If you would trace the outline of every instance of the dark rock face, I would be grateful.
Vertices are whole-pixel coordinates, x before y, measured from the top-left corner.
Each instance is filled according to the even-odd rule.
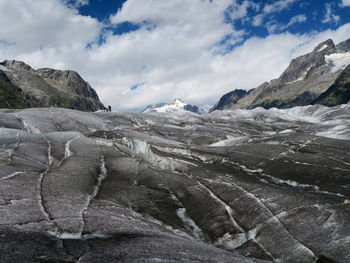
[[[336,106],[336,105],[349,103],[350,99],[350,65],[348,65],[342,72],[331,87],[329,88],[314,101],[313,104],[319,104],[327,106]]]
[[[195,105],[188,104],[184,106],[184,110],[189,111],[194,113],[198,113],[200,114],[201,112],[199,107]]]
[[[235,104],[242,98],[248,95],[248,92],[244,90],[240,89],[237,89],[233,91],[226,94],[222,96],[218,102],[211,108],[209,112],[211,112],[215,110],[222,110],[230,108],[230,106],[234,105]]]
[[[2,71],[0,69],[0,108],[25,108],[33,106],[38,106],[39,102],[34,98],[27,94],[24,94],[20,88],[13,84],[6,74]]]
[[[246,109],[250,109],[258,107],[269,108],[275,107],[280,108],[288,108],[296,106],[302,106],[311,104],[324,92],[333,85],[338,77],[350,61],[350,39],[335,45],[331,39],[330,39],[319,44],[312,52],[293,59],[288,67],[279,78],[263,84],[251,91],[241,98],[233,97],[232,99],[225,94],[218,103],[220,107],[216,109],[225,109],[229,108],[234,109],[242,108]],[[236,94],[233,90],[232,94]]]
[[[73,71],[64,71],[49,69],[41,69],[35,70],[23,62],[13,60],[0,63],[0,73],[7,76],[7,84],[1,83],[1,89],[7,89],[9,96],[17,97],[15,90],[17,91],[27,98],[23,104],[23,98],[16,98],[12,104],[8,105],[5,98],[0,98],[0,104],[6,104],[6,108],[33,107],[40,107],[49,106],[62,107],[87,111],[94,111],[102,108],[103,106],[96,93],[87,82],[82,79],[79,74]],[[14,87],[12,92],[5,87],[9,86]]]
[[[350,160],[348,152],[350,145],[350,105],[342,105],[331,109],[318,105],[287,110],[265,110],[261,109],[217,112],[207,115],[156,115],[133,113],[88,113],[53,108],[0,111],[0,246],[1,262],[244,262],[350,262],[350,229],[349,225],[350,207],[343,201],[350,198]]]

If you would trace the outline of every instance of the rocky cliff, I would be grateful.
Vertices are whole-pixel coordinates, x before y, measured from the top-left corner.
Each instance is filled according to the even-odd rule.
[[[96,93],[87,82],[83,80],[77,72],[68,70],[61,71],[47,68],[35,70],[28,65],[20,61],[8,60],[0,63],[0,85],[1,90],[0,97],[0,106],[7,108],[47,107],[50,106],[67,108],[88,111],[94,111],[102,108],[103,106]]]
[[[233,109],[243,108],[250,109],[257,107],[269,108],[273,107],[282,108],[288,108],[296,106],[308,105],[312,103],[323,93],[334,84],[338,77],[350,62],[350,39],[335,45],[331,39],[319,44],[312,52],[293,59],[288,67],[278,79],[274,79],[269,82],[264,83],[241,98],[233,97],[231,100],[229,97],[232,92],[225,95],[221,98],[217,106],[213,107],[211,111],[230,108]],[[344,82],[338,82],[337,86]]]

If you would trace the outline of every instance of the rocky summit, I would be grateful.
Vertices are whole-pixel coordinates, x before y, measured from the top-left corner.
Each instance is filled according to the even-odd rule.
[[[42,107],[60,107],[86,111],[95,111],[104,108],[98,97],[97,93],[91,87],[77,72],[69,70],[64,71],[45,68],[35,70],[23,62],[12,60],[6,60],[0,64],[0,108],[19,108]]]
[[[178,113],[167,115],[132,113],[92,113],[56,108],[37,108],[18,110],[0,110],[0,261],[4,263],[25,262],[94,262],[247,262],[285,262],[296,263],[329,262],[350,263],[350,154],[350,104],[330,108],[318,105],[281,110],[277,109],[230,110],[203,115]],[[48,79],[53,74],[45,70],[39,73]],[[52,85],[62,76],[54,74]]]
[[[349,89],[347,86],[350,80],[349,75],[349,68],[345,67],[350,64],[350,39],[335,45],[333,41],[330,39],[319,44],[312,52],[293,59],[288,67],[279,78],[263,83],[258,87],[247,92],[240,90],[236,90],[224,95],[219,101],[211,110],[234,109],[244,108],[245,109],[250,109],[258,107],[269,108],[275,107],[280,108],[290,108],[296,106],[303,106],[315,103],[319,103],[328,106],[332,106],[349,102],[349,96],[342,97],[340,93],[347,94]],[[339,94],[333,89],[342,90]]]

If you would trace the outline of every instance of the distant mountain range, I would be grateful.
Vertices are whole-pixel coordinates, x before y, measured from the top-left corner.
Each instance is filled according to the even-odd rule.
[[[69,70],[56,70],[48,68],[43,68],[35,70],[23,62],[12,60],[6,60],[0,64],[0,108],[19,108],[42,107],[60,107],[88,111],[94,111],[103,108],[98,96],[94,89],[85,81],[82,78],[77,72]]]
[[[149,105],[144,109],[140,112],[145,113],[165,113],[184,112],[191,112],[199,114],[205,114],[206,112],[205,110],[195,105],[188,104],[183,102],[181,99],[177,98],[171,103],[165,104],[167,103],[161,103],[153,105]]]
[[[266,109],[274,107],[281,108],[288,108],[296,106],[301,106],[313,104],[322,104],[328,106],[334,106],[340,104],[349,103],[350,97],[350,62],[350,39],[335,45],[333,41],[330,39],[319,44],[312,52],[293,59],[288,67],[279,78],[264,83],[254,89],[247,91],[237,89],[222,96],[218,102],[209,111],[228,109],[250,109],[258,107],[262,107]]]

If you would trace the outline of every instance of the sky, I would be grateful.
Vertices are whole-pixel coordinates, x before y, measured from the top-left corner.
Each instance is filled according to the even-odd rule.
[[[252,89],[264,82],[276,78],[286,69],[292,58],[310,52],[317,44],[330,38],[336,43],[350,38],[350,0],[268,0],[262,1],[252,0],[83,0],[0,0],[0,61],[11,59],[24,61],[35,69],[45,67],[76,70],[96,90],[102,102],[106,105],[111,105],[114,111],[136,111],[150,104],[169,102],[178,97],[188,103],[203,106],[213,105],[222,95],[235,89]]]

